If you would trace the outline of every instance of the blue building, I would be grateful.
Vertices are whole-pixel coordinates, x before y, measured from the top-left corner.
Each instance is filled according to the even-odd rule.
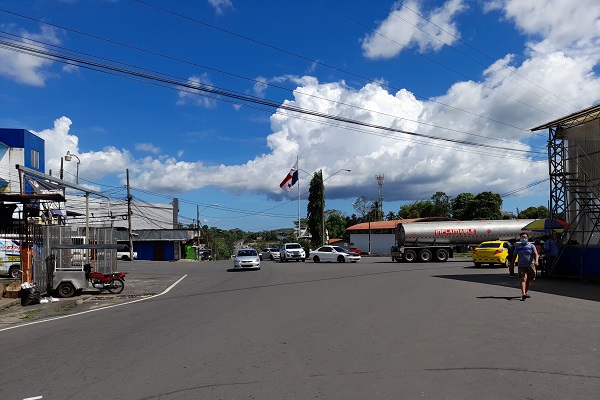
[[[12,129],[0,128],[0,192],[5,193],[20,193],[18,170],[14,167],[18,164],[43,173],[45,172],[45,141],[29,131],[24,129]],[[25,189],[26,193],[33,193],[31,186],[27,183]]]

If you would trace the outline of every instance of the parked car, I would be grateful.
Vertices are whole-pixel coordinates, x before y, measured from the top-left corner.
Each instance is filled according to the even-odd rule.
[[[310,256],[315,263],[322,262],[356,262],[360,260],[361,256],[346,249],[338,246],[333,246],[327,245],[319,248],[313,251],[311,251]]]
[[[4,275],[8,275],[12,278],[16,279],[21,277],[20,250],[20,246],[19,242],[8,239],[0,239],[0,274]]]
[[[355,247],[354,244],[355,243],[351,243],[349,247],[348,251],[361,255],[362,254],[362,250]]]
[[[299,243],[284,243],[280,251],[280,259],[282,262],[286,262],[290,260],[302,261],[303,262],[305,261],[306,257],[305,251]]]
[[[280,258],[280,253],[279,249],[275,248],[262,248],[259,254],[261,260],[265,259],[274,260],[279,260]]]
[[[208,261],[212,260],[212,256],[211,251],[203,250],[205,251],[201,251],[200,255],[200,259],[203,260],[208,260]]]
[[[479,267],[483,264],[499,264],[508,267],[510,263],[510,260],[508,256],[508,249],[510,245],[507,241],[486,241],[477,246],[473,251],[472,258],[475,267]]]
[[[243,249],[238,249],[234,257],[234,269],[256,269],[260,270],[260,258],[258,253],[255,249],[249,248]]]
[[[119,251],[117,251],[117,259],[120,260],[126,261],[130,261],[130,254],[129,247],[125,247],[123,250]],[[137,252],[133,251],[133,258],[134,260],[137,259]]]

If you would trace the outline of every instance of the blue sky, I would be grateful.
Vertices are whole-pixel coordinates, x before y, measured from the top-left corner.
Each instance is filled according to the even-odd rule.
[[[190,221],[200,207],[202,223],[226,229],[258,230],[291,227],[298,214],[297,191],[283,192],[278,186],[298,156],[300,168],[311,173],[322,168],[326,179],[326,208],[353,214],[352,203],[361,195],[375,200],[379,194],[375,175],[384,174],[384,212],[397,211],[401,205],[443,191],[452,196],[465,192],[491,191],[504,194],[547,178],[546,131],[532,133],[528,129],[598,103],[600,96],[600,4],[595,0],[519,0],[463,1],[310,0],[302,2],[213,0],[177,1],[155,0],[0,1],[0,127],[28,129],[46,139],[47,168],[57,172],[67,150],[80,156],[80,183],[124,199],[125,169],[129,169],[135,199],[165,203],[178,196],[182,221]],[[548,181],[503,198],[506,211],[548,204]],[[301,193],[307,192],[309,177],[300,172]],[[74,180],[75,166],[66,162],[66,177]],[[301,215],[306,217],[306,196],[301,195]],[[292,107],[321,116],[292,112],[284,107]]]

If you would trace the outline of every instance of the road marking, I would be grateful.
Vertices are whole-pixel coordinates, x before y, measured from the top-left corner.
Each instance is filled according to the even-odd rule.
[[[43,396],[35,396],[37,397],[33,397],[22,399],[25,400],[38,400],[43,398]]]
[[[72,317],[89,313],[94,312],[105,310],[111,308],[122,306],[147,300],[161,296],[167,293],[178,284],[185,278],[187,277],[187,273],[171,285],[161,293],[151,296],[144,298],[138,299],[123,303],[111,305],[95,309],[80,312],[62,316],[54,317],[42,320],[36,321],[31,322],[16,326],[9,327],[1,329],[0,328],[0,332],[23,327],[56,320]],[[42,397],[31,398],[34,399],[38,399]]]

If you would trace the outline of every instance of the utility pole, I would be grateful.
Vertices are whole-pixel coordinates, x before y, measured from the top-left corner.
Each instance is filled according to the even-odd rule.
[[[196,217],[197,225],[197,246],[195,250],[195,253],[196,261],[199,261],[199,251],[200,241],[199,243],[200,237],[200,229],[199,210],[199,205],[197,205],[197,219]]]
[[[179,229],[178,217],[179,207],[179,202],[178,198],[174,198],[173,201],[173,229]]]
[[[130,192],[129,174],[129,170],[127,168],[126,170],[127,192],[127,199],[128,213],[127,211],[128,219],[128,225],[129,247],[130,254],[129,259],[133,261],[133,254],[132,231],[132,221],[131,202],[132,198]]]

